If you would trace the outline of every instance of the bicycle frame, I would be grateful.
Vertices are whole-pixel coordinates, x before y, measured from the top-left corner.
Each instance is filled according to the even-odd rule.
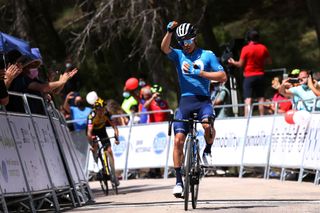
[[[193,114],[192,117],[187,120],[183,119],[174,119],[172,114],[169,122],[169,126],[168,135],[171,136],[172,122],[187,122],[189,126],[189,132],[187,135],[184,148],[184,154],[182,170],[182,175],[184,175],[184,195],[183,197],[185,202],[184,203],[185,210],[189,209],[188,208],[189,196],[189,189],[191,192],[192,206],[195,210],[197,203],[199,186],[199,182],[202,174],[203,174],[201,165],[200,164],[200,151],[197,136],[197,123],[205,123],[210,124],[213,128],[213,120],[205,121],[200,121],[195,119],[198,114]]]
[[[103,177],[100,177],[100,182],[102,190],[104,191],[107,196],[109,191],[108,188],[108,180],[110,180],[112,187],[115,192],[115,194],[118,194],[118,190],[117,188],[118,184],[117,182],[117,178],[115,174],[115,169],[113,165],[113,161],[110,155],[105,149],[105,146],[100,142],[108,140],[115,137],[108,137],[110,138],[106,138],[95,140],[94,143],[98,143],[98,147],[99,146],[97,151],[98,157],[99,158],[102,165],[102,174],[99,174]]]

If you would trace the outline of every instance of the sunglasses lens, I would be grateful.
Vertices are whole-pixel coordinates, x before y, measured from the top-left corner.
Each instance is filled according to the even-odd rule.
[[[193,42],[194,38],[191,38],[191,39],[180,41],[179,42],[180,45],[182,46],[187,45],[191,45]]]

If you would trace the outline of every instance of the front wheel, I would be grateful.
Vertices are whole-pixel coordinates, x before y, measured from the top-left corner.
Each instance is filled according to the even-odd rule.
[[[195,209],[197,205],[198,195],[199,187],[199,183],[201,174],[200,157],[198,144],[197,143],[196,152],[196,162],[193,168],[193,172],[192,176],[193,180],[191,184],[191,189],[192,205],[193,209]]]
[[[184,194],[184,202],[185,210],[188,210],[189,195],[190,183],[190,175],[192,163],[192,141],[190,136],[186,142],[185,160],[184,164],[185,172],[185,177]]]
[[[107,154],[108,158],[108,166],[111,184],[113,189],[116,195],[117,193],[118,195],[118,188],[119,182],[116,175],[113,161],[110,155],[111,154]]]

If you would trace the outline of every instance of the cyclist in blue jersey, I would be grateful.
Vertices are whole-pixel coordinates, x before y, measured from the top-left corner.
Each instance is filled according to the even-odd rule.
[[[228,79],[223,68],[218,61],[215,55],[212,51],[202,49],[197,47],[196,39],[197,31],[195,27],[189,23],[183,23],[179,25],[177,21],[172,21],[167,26],[167,32],[164,37],[161,44],[161,49],[167,56],[170,60],[174,62],[177,70],[181,95],[179,105],[175,115],[176,119],[188,119],[192,113],[197,112],[199,120],[206,121],[210,118],[214,118],[214,114],[213,107],[210,100],[210,93],[209,89],[211,79],[220,82],[224,82]],[[174,122],[174,132],[175,134],[173,156],[174,166],[176,173],[176,184],[173,190],[173,194],[177,197],[181,197],[183,190],[183,185],[181,171],[184,141],[188,132],[188,124],[179,122]],[[211,163],[211,148],[215,135],[215,129],[208,124],[203,124],[205,135],[206,145],[202,160],[204,165]],[[175,49],[170,46],[172,37],[174,31],[177,40],[182,49]]]

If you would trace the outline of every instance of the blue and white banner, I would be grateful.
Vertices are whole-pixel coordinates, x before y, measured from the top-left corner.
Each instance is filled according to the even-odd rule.
[[[213,164],[218,166],[219,165],[225,165],[223,166],[230,165],[239,166],[241,163],[242,153],[247,120],[248,119],[242,118],[237,119],[216,120],[214,125],[216,132],[216,136],[212,148]]]

